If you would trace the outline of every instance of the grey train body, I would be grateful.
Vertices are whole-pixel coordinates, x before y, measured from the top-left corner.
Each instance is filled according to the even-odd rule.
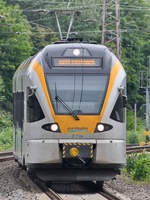
[[[37,54],[23,62],[15,73],[13,79],[14,113],[14,154],[16,159],[20,164],[28,169],[36,169],[42,178],[48,180],[90,180],[103,181],[113,178],[125,164],[126,160],[126,119],[125,115],[126,83],[126,74],[121,64],[118,60],[105,46],[86,43],[61,43],[61,42],[47,46]]]

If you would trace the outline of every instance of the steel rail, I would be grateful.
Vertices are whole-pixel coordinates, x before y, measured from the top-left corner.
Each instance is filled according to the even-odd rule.
[[[63,200],[60,196],[46,185],[47,184],[43,182],[38,179],[33,179],[35,178],[30,177],[33,182],[47,195],[50,199],[55,200]]]
[[[70,195],[70,199],[71,199],[73,194],[69,194],[67,193],[62,195],[58,193],[57,193],[50,188],[46,183],[46,182],[40,180],[38,177],[34,176],[30,176],[31,179],[40,189],[42,191],[52,200],[68,200]],[[103,188],[102,191],[98,192],[97,192],[93,195],[97,194],[97,198],[100,199],[102,199],[102,197],[106,199],[107,200],[125,200],[123,199],[122,199],[114,195],[109,191],[108,190]],[[86,193],[83,199],[87,200],[86,199],[86,198],[89,199],[89,197]],[[78,199],[78,195],[76,194],[75,194],[77,199]],[[79,198],[80,197],[83,195],[79,194]]]
[[[106,200],[124,200],[114,195],[110,192],[103,188],[103,191],[101,192],[99,192],[99,194],[106,198],[108,199]]]
[[[64,197],[61,197],[61,193],[59,196],[59,193],[54,192],[50,187],[45,184],[47,183],[42,182],[38,179],[35,181],[33,182],[36,183],[36,184],[50,199],[55,200],[68,200],[69,198],[69,194],[67,193],[67,198],[66,195],[66,194],[62,194],[66,196]],[[97,192],[93,195],[97,194],[99,196],[96,196],[100,199],[102,199],[103,196],[106,200],[125,200],[121,198],[114,195],[109,191],[106,189],[102,189],[102,191],[97,193]],[[86,194],[84,198],[86,200],[86,198],[89,199],[88,195]],[[72,196],[72,195],[71,193],[70,196],[70,200]],[[78,200],[77,196],[78,197],[76,193],[76,197]],[[80,193],[79,196],[82,196]]]
[[[145,145],[143,146],[130,146],[129,148],[129,145],[126,149],[126,153],[129,154],[131,154],[135,152],[138,153],[144,152],[142,151],[145,150],[148,152],[150,152],[150,146],[149,145]]]
[[[0,162],[9,161],[10,160],[14,160],[13,152],[11,151],[1,151],[0,154]]]
[[[141,149],[150,149],[150,145],[138,146],[133,146],[135,145],[131,146],[127,146],[126,149],[128,150]]]

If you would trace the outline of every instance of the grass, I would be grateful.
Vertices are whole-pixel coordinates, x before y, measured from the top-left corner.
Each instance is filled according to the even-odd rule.
[[[12,149],[13,145],[13,129],[12,120],[12,116],[11,114],[7,112],[1,111],[0,114],[0,151],[5,150]]]
[[[144,120],[139,117],[137,117],[137,121],[136,132],[135,134],[134,127],[134,114],[132,112],[128,111],[127,114],[127,141],[126,139],[128,145],[129,144],[134,144],[144,141],[144,143],[146,139],[144,135],[145,127],[145,120]]]
[[[127,144],[135,144],[139,143],[143,141],[144,143],[146,140],[146,136],[145,138],[144,133],[145,127],[143,126],[139,126],[138,131],[137,129],[136,134],[133,129],[131,130],[127,130],[127,139],[126,140]]]

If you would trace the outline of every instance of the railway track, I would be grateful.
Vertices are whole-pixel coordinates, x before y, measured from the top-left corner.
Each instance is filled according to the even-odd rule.
[[[0,154],[0,162],[9,161],[10,160],[14,160],[13,152],[11,151],[1,151]]]
[[[59,193],[55,192],[52,188],[39,180],[34,180],[34,182],[50,199],[55,200],[92,200],[90,199],[97,200],[131,200],[128,198],[118,197],[112,194],[111,192],[106,189],[102,189],[102,191],[93,193],[83,194],[77,194]],[[90,191],[90,188],[89,189]]]
[[[87,200],[91,199],[96,200],[127,200],[118,197],[114,195],[109,191],[104,188],[102,191],[93,193],[94,194],[64,194],[55,192],[52,188],[46,185],[45,183],[38,180],[39,181],[35,180],[37,181],[32,180],[49,198],[49,199],[54,200]],[[0,152],[0,162],[8,161],[10,160],[14,160],[13,152],[11,151],[4,151]],[[127,153],[132,152],[130,151],[135,151],[136,149],[141,150],[145,149],[145,146],[141,147],[133,146],[129,146],[131,147],[127,147]],[[146,149],[150,151],[150,146],[146,146]],[[90,188],[89,189],[90,191]]]
[[[130,154],[135,152],[140,153],[144,151],[142,150],[147,150],[145,151],[150,152],[150,145],[139,146],[131,145],[129,146],[127,146],[126,149],[127,154]]]

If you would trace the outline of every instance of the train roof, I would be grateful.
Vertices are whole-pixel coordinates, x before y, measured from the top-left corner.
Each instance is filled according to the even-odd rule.
[[[20,66],[17,70],[16,72],[21,71],[19,70],[24,69],[23,71],[24,74],[32,62],[34,60],[35,60],[40,63],[43,67],[44,72],[48,73],[50,72],[51,64],[51,60],[56,57],[62,57],[60,58],[67,57],[72,57],[77,58],[79,57],[96,58],[98,57],[103,59],[103,65],[106,66],[104,72],[109,72],[112,66],[117,60],[116,56],[112,53],[109,50],[106,46],[93,43],[85,42],[64,42],[60,41],[62,42],[56,42],[45,47],[39,52],[35,55],[25,60]],[[78,56],[73,55],[73,49],[79,49],[82,53]]]
[[[103,45],[95,44],[91,43],[75,42],[69,43],[71,42],[64,43],[66,42],[56,42],[56,43],[46,46],[41,53],[44,55],[48,53],[50,55],[51,53],[51,56],[63,56],[64,51],[75,48],[83,49],[87,49],[88,52],[89,52],[89,56],[100,56],[100,55],[102,56],[104,55],[106,50],[108,50],[109,51],[107,47]],[[88,54],[87,52],[83,52],[86,53],[85,57],[86,56],[88,56],[87,54]]]

